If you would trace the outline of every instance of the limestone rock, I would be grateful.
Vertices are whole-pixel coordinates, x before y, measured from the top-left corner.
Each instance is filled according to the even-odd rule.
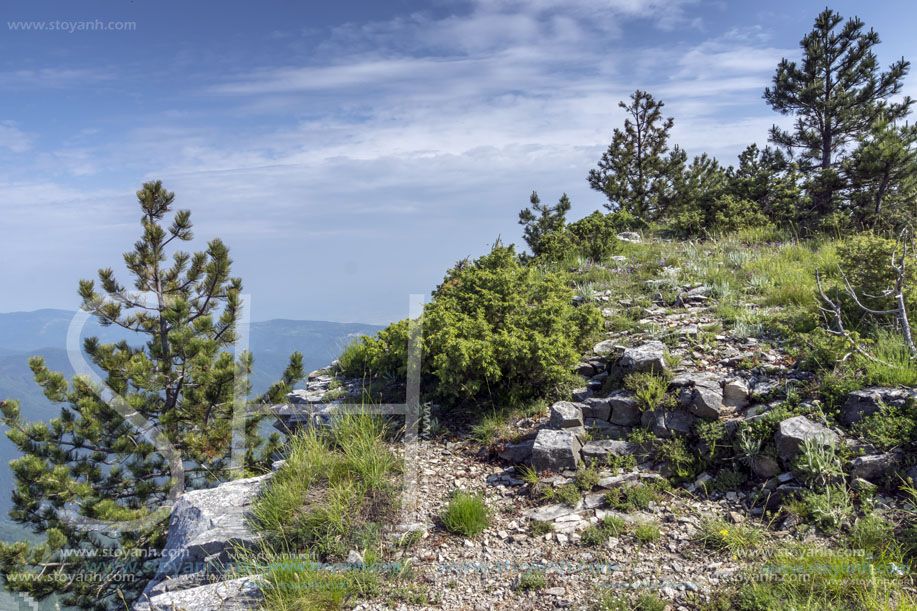
[[[917,389],[902,389],[883,387],[872,387],[851,392],[841,410],[841,418],[843,423],[849,426],[868,416],[880,411],[885,406],[903,407],[909,398],[917,399]]]
[[[895,464],[895,456],[890,453],[862,456],[850,461],[850,473],[852,477],[872,481],[879,479],[893,468]]]
[[[633,426],[639,424],[641,420],[641,411],[637,400],[633,392],[621,390],[610,394],[607,400],[610,410],[609,422],[621,426]]]
[[[811,421],[804,416],[797,416],[783,421],[779,424],[775,439],[777,449],[780,456],[784,461],[789,461],[798,454],[803,443],[808,439],[813,439],[825,445],[839,440],[836,433],[820,424]]]
[[[516,464],[528,462],[531,458],[533,451],[534,439],[515,443],[507,443],[504,447],[498,454],[500,458],[509,462]]]
[[[248,527],[247,520],[249,507],[261,488],[273,474],[258,477],[229,481],[214,488],[191,491],[182,495],[172,508],[166,542],[156,576],[147,585],[143,593],[150,599],[170,590],[200,585],[201,581],[189,574],[189,566],[198,569],[207,566],[220,566],[229,562],[230,556],[237,548],[255,547],[261,538]],[[213,575],[201,575],[202,579]]]
[[[634,243],[641,243],[642,240],[639,234],[635,232],[623,232],[618,234],[617,235],[617,239],[625,242]]]
[[[538,433],[533,445],[532,464],[536,471],[561,471],[565,469],[576,469],[581,446],[576,436],[568,430],[541,429]]]
[[[639,453],[639,445],[625,441],[613,440],[598,440],[588,442],[583,445],[582,452],[583,460],[585,464],[589,465],[596,461],[603,462],[608,455],[625,455]]]
[[[559,429],[583,427],[583,416],[582,412],[578,406],[572,403],[564,401],[560,401],[552,405],[550,411],[550,417],[548,425],[550,428]]]
[[[642,412],[641,423],[644,428],[649,428],[657,437],[666,438],[671,438],[680,435],[687,435],[691,433],[693,425],[696,419],[693,415],[683,411],[670,411],[662,409]]]
[[[611,406],[608,398],[588,398],[585,402],[582,408],[584,418],[592,418],[607,421],[610,419],[611,411]]]
[[[264,580],[257,576],[248,576],[226,581],[203,585],[189,589],[164,592],[140,601],[134,605],[133,611],[245,611],[258,608],[261,598],[259,585]]]
[[[617,363],[622,373],[650,373],[663,374],[667,369],[665,357],[666,346],[661,341],[653,340],[639,346],[625,349],[624,353]]]
[[[747,406],[750,392],[747,382],[739,377],[726,382],[723,389],[723,401],[726,406],[734,408],[741,408]]]

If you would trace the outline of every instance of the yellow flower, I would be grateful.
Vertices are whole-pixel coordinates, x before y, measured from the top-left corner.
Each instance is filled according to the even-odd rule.
[[[724,530],[726,529],[719,531],[719,534],[724,535],[728,535],[728,530]]]

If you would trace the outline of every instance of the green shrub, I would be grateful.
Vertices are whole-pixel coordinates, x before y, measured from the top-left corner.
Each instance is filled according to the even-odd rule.
[[[889,289],[894,287],[897,274],[891,266],[891,257],[895,244],[895,240],[868,233],[855,233],[840,243],[837,249],[841,267],[863,304],[876,310],[884,310],[894,307],[894,297],[871,298],[867,296],[881,296]],[[911,265],[907,268],[905,301],[911,310],[917,305],[917,266]],[[845,313],[855,318],[863,317],[863,312],[849,299],[844,299]],[[900,258],[900,247],[897,254]]]
[[[645,522],[635,526],[633,533],[639,543],[648,543],[656,541],[661,537],[661,532],[658,525],[653,522]]]
[[[646,593],[638,595],[632,599],[619,594],[613,591],[606,590],[599,593],[596,601],[592,607],[593,611],[664,611],[669,608],[667,603],[656,594]]]
[[[668,387],[668,377],[660,375],[655,375],[651,373],[636,373],[627,375],[623,382],[624,387],[634,392],[643,410],[654,410],[658,407],[664,404]]]
[[[533,536],[542,536],[554,531],[554,526],[553,522],[545,521],[533,520],[530,525],[530,531]]]
[[[836,444],[832,441],[828,443],[823,443],[814,438],[808,438],[804,440],[799,454],[793,461],[793,470],[802,476],[803,480],[811,487],[822,488],[835,479],[844,475],[841,458],[838,453]]]
[[[447,404],[516,405],[554,393],[572,382],[571,371],[591,338],[601,329],[601,316],[593,305],[574,306],[571,289],[554,273],[540,273],[532,266],[523,266],[512,247],[496,244],[490,253],[474,261],[462,260],[448,272],[423,313],[423,371],[437,398]],[[407,321],[400,321],[371,338],[365,338],[346,350],[341,362],[346,374],[353,376],[402,375],[405,370],[408,328]]]
[[[867,416],[852,426],[852,430],[863,439],[872,443],[882,450],[888,450],[895,447],[905,445],[917,439],[917,404],[910,403],[904,407],[888,406],[882,410]]]
[[[553,232],[541,236],[539,243],[539,258],[548,261],[568,261],[576,257],[582,257],[595,262],[603,261],[620,250],[620,242],[616,236],[624,218],[613,214],[606,214],[596,211],[590,215]]]
[[[580,489],[574,481],[561,486],[556,489],[556,498],[561,502],[572,507],[577,505],[577,503],[581,500],[582,496]]]
[[[806,491],[802,494],[801,499],[806,517],[824,531],[829,533],[834,531],[849,522],[854,512],[854,508],[848,491],[845,486],[838,486],[830,485],[824,487],[821,492]]]
[[[655,501],[658,497],[657,489],[653,486],[649,485],[638,485],[622,488],[613,488],[606,493],[604,500],[611,508],[623,511],[644,510],[648,509],[651,502]]]
[[[748,550],[753,550],[759,546],[763,537],[762,531],[755,527],[743,524],[731,524],[721,519],[705,519],[700,524],[695,539],[705,547],[716,550],[728,550],[734,554]]]
[[[700,472],[702,465],[697,455],[689,449],[683,437],[665,441],[659,444],[656,449],[656,455],[658,459],[666,463],[672,472],[672,476],[678,480],[686,480],[694,477]]]
[[[444,526],[449,532],[469,537],[473,537],[484,531],[489,525],[490,513],[481,495],[475,495],[462,491],[456,491],[448,503],[440,518]]]
[[[547,575],[542,571],[531,571],[519,575],[516,586],[516,590],[523,591],[540,590],[545,588],[547,585]]]

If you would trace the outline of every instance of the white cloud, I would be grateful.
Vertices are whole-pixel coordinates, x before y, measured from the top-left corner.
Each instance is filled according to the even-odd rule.
[[[13,123],[9,121],[0,121],[0,148],[5,148],[14,153],[23,153],[31,149],[32,137],[21,130]]]

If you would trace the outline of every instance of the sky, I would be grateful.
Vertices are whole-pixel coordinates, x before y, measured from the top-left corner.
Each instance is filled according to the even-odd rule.
[[[799,42],[825,3],[796,0],[760,2],[668,0],[482,0],[289,2],[136,0],[3,0],[0,17],[0,312],[78,307],[77,280],[93,277],[100,266],[120,269],[121,257],[141,234],[135,193],[145,181],[160,179],[176,196],[176,207],[191,209],[198,249],[217,236],[230,246],[236,274],[242,277],[255,321],[276,318],[382,323],[407,317],[410,293],[429,294],[456,260],[483,255],[497,239],[522,244],[518,215],[534,189],[548,203],[567,193],[573,202],[571,221],[601,208],[605,197],[589,189],[586,177],[625,118],[617,103],[638,88],[652,93],[676,121],[670,139],[693,156],[707,151],[729,165],[750,142],[765,145],[769,126],[788,123],[761,100],[781,58],[799,58]],[[881,35],[877,53],[882,64],[916,56],[912,30],[917,6],[905,1],[844,2],[830,4],[845,17],[856,15]],[[917,97],[916,77],[908,75],[904,92]]]

